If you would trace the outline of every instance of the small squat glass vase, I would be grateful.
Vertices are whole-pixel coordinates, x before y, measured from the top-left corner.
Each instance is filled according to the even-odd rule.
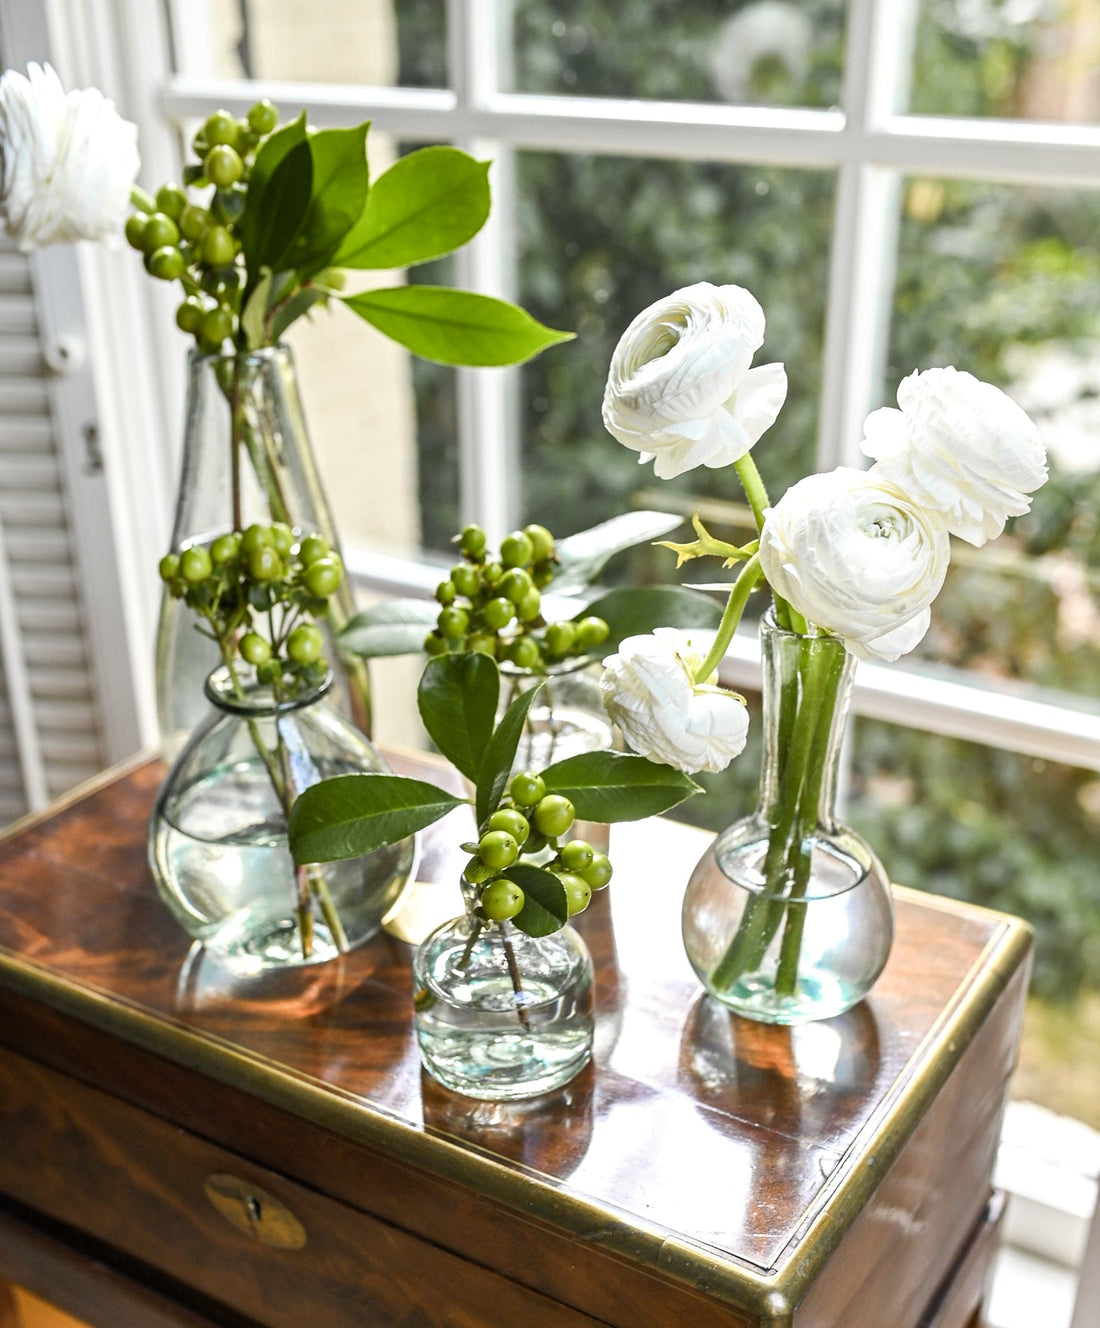
[[[501,663],[500,713],[521,694],[542,681],[543,687],[528,712],[513,764],[513,771],[541,770],[558,761],[587,752],[612,749],[616,744],[616,730],[603,705],[599,684],[603,664],[586,657],[552,665],[543,673],[519,669],[506,662]]]
[[[332,682],[290,700],[279,699],[242,667],[234,676],[223,665],[208,677],[205,692],[215,711],[196,731],[172,766],[158,794],[149,825],[149,861],[161,897],[186,931],[229,966],[245,972],[320,962],[359,945],[374,935],[405,889],[415,866],[416,847],[413,838],[364,856],[323,865],[295,866],[287,845],[287,814],[297,795],[321,779],[340,774],[389,770],[384,760],[365,736],[323,699]]]
[[[586,944],[570,925],[544,938],[531,938],[507,922],[486,925],[473,914],[473,892],[463,882],[467,913],[437,928],[417,949],[413,963],[415,1017],[422,1062],[427,1071],[448,1089],[479,1099],[517,1101],[555,1089],[571,1081],[590,1060],[594,1033],[593,967]]]
[[[710,995],[748,1019],[787,1025],[838,1016],[864,998],[885,965],[893,939],[893,903],[887,875],[871,847],[835,817],[836,774],[856,661],[837,637],[806,636],[779,628],[770,610],[760,625],[765,746],[758,809],[721,832],[695,869],[686,890],[682,915],[683,940],[689,960]]]
[[[197,543],[208,545],[219,535],[254,524],[286,523],[298,536],[316,532],[339,554],[339,540],[313,455],[290,348],[276,345],[245,354],[190,356],[181,471],[170,547],[177,554]],[[194,628],[191,614],[182,601],[165,592],[162,598],[156,645],[156,679],[158,712],[164,756],[172,761],[192,731],[210,714],[203,690],[204,680],[220,659],[216,645]],[[318,624],[326,638],[325,655],[333,664],[335,676],[331,702],[366,733],[370,732],[370,692],[366,663],[338,652],[333,636],[355,611],[352,587],[346,576]]]

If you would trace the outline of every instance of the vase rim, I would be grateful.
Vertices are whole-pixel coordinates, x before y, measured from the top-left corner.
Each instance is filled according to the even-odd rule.
[[[192,365],[197,366],[227,362],[231,363],[239,360],[264,362],[282,359],[293,358],[292,348],[286,343],[281,341],[272,345],[259,347],[244,351],[237,350],[226,352],[202,352],[193,348],[189,353],[189,360]]]
[[[848,648],[844,639],[836,634],[821,630],[811,633],[802,633],[780,626],[777,621],[774,602],[765,610],[760,619],[761,629],[766,629],[770,634],[801,641],[826,642],[834,643],[847,652]]]
[[[245,694],[243,700],[232,693],[233,679],[227,666],[223,664],[213,670],[205,680],[204,691],[207,698],[219,711],[239,716],[257,718],[277,717],[308,707],[325,696],[333,686],[334,676],[331,668],[319,684],[294,697],[277,701],[269,684],[258,683],[250,666],[238,666],[238,675]]]
[[[521,668],[507,660],[498,661],[498,669],[502,676],[511,679],[527,679],[540,680],[568,676],[582,671],[600,662],[596,656],[584,655],[569,659],[558,661],[547,666],[545,670],[527,669]]]

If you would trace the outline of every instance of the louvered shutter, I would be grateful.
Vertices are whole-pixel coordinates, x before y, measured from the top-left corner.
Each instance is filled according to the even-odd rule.
[[[47,370],[43,357],[29,260],[0,237],[0,824],[61,793],[104,767],[106,756],[95,704],[85,620],[77,584],[57,431],[51,416]]]

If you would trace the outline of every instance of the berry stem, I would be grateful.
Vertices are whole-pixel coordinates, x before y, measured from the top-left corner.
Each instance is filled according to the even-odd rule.
[[[518,1018],[521,1025],[527,1032],[533,1031],[529,1014],[524,1005],[525,995],[523,991],[521,976],[510,937],[507,922],[502,922],[500,926],[505,957],[515,995],[515,1001]]]

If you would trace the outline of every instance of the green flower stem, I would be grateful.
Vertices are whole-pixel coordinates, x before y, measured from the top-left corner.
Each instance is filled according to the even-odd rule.
[[[730,644],[750,594],[763,575],[758,554],[754,554],[745,565],[731,590],[712,648],[703,662],[695,672],[695,683],[704,683],[718,668]]]
[[[733,464],[744,489],[752,511],[758,532],[763,532],[765,510],[770,506],[770,499],[750,451]],[[804,634],[808,631],[808,625],[804,617],[773,590],[777,621],[782,628]]]

